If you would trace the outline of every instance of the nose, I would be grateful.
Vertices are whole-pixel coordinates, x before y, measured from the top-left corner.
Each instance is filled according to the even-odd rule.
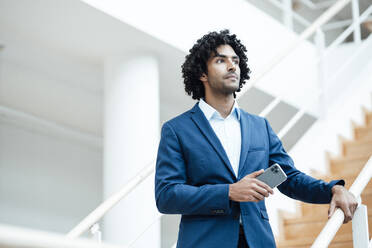
[[[230,73],[231,71],[234,72],[236,71],[236,65],[232,60],[228,60],[227,67],[227,69]]]

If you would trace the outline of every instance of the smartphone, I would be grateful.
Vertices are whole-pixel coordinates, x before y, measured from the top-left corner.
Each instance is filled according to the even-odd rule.
[[[274,188],[281,184],[282,183],[287,179],[287,177],[283,170],[281,168],[279,164],[275,163],[275,164],[265,170],[263,173],[256,177],[256,178],[265,183],[272,188]]]

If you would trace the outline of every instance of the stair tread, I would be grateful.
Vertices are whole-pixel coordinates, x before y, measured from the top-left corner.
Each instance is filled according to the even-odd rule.
[[[315,177],[328,181],[338,179],[343,179],[347,182],[346,187],[349,188],[355,180],[364,166],[372,156],[372,111],[367,111],[367,109],[363,109],[365,114],[366,126],[358,126],[354,125],[354,140],[342,140],[342,150],[343,156],[335,157],[329,159],[330,171],[333,174],[327,175],[316,175]],[[285,239],[277,239],[277,244],[278,248],[294,248],[296,247],[301,248],[310,247],[314,242],[316,237],[328,220],[328,212],[329,204],[309,204],[300,202],[300,209],[303,214],[301,216],[295,215],[281,218],[283,226],[283,232],[280,237]],[[329,247],[340,248],[353,247],[351,226],[351,222],[342,226]],[[362,203],[367,206],[368,216],[370,224],[372,219],[372,182],[369,182],[362,194]]]
[[[360,173],[360,171],[357,171],[353,173],[349,173],[351,172],[349,171],[345,172],[342,172],[334,173],[331,175],[326,175],[318,176],[316,177],[322,180],[327,181],[342,179],[346,179],[348,180],[346,185],[347,189],[355,180]],[[370,192],[367,189],[370,187],[366,187],[366,192]],[[351,180],[353,181],[350,181]]]
[[[360,145],[371,144],[372,142],[372,140],[346,140],[342,142],[346,145]]]
[[[326,222],[328,221],[327,212],[326,212],[322,214],[324,215],[315,215],[317,216],[306,215],[299,218],[287,219],[283,220],[284,222],[284,224],[289,224],[287,225],[294,224],[312,223],[319,222]],[[369,218],[372,218],[372,207],[371,205],[368,209],[368,212],[371,214],[368,214]]]
[[[357,160],[365,160],[367,162],[370,157],[372,157],[372,156],[368,155],[353,155],[355,156],[350,155],[348,156],[341,156],[329,159],[331,160],[331,163],[346,162],[344,163],[349,162]]]
[[[283,240],[279,240],[277,243],[278,246],[282,246],[284,247],[300,245],[306,245],[310,246],[315,240],[315,238],[313,237],[301,237],[303,238],[289,239]],[[333,242],[343,242],[352,241],[352,235],[350,234],[339,234],[334,237]]]

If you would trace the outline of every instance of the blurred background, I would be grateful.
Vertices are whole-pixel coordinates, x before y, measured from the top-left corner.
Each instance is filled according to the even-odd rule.
[[[372,12],[370,0],[349,1],[323,24],[315,23],[338,1],[306,0],[247,0],[165,1],[32,0],[0,0],[0,224],[8,225],[62,234],[66,234],[101,203],[124,186],[147,166],[152,166],[156,155],[161,124],[192,107],[196,103],[184,91],[181,68],[185,56],[197,39],[208,32],[230,29],[245,45],[255,85],[238,99],[239,107],[253,114],[264,114],[281,138],[286,149],[290,153],[299,169],[319,175],[330,173],[329,158],[342,156],[339,137],[349,140],[354,138],[354,127],[366,125],[365,118],[371,110],[372,72]],[[173,247],[177,239],[179,215],[159,215],[154,202],[153,173],[109,211],[100,222],[100,231],[92,231],[95,238],[101,234],[104,242],[131,247]],[[280,209],[296,214],[299,205],[284,196],[277,194],[267,200],[271,225],[278,240],[282,239]],[[372,154],[372,147],[367,145],[365,157]],[[83,236],[91,238],[88,230]],[[313,29],[306,37],[301,35]]]

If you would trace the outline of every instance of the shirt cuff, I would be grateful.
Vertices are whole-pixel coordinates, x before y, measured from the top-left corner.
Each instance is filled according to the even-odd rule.
[[[332,199],[332,190],[333,186],[338,185],[345,186],[345,181],[342,179],[338,180],[332,180],[332,181],[328,183],[330,195]]]

